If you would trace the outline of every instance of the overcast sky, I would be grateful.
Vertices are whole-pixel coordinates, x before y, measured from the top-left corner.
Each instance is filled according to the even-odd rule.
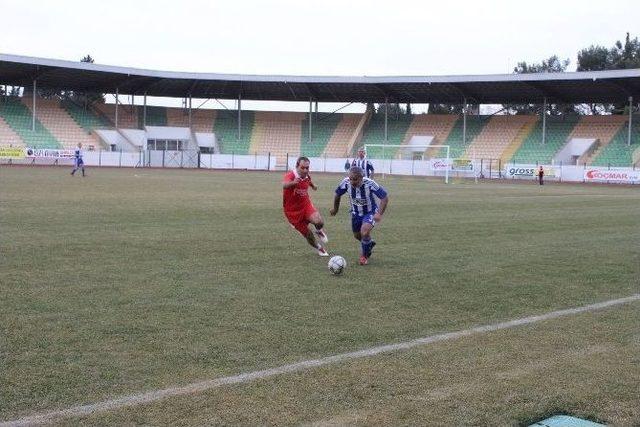
[[[571,59],[570,70],[575,70],[577,51],[594,43],[609,47],[628,32],[640,37],[640,2],[621,0],[611,2],[542,0],[532,2],[510,1],[416,1],[398,0],[376,1],[230,0],[226,1],[182,0],[167,1],[121,0],[100,1],[86,0],[45,1],[23,0],[0,0],[0,52],[76,61],[88,53],[102,64],[163,70],[249,74],[330,75],[445,75],[511,73],[518,61],[538,62],[554,54]]]

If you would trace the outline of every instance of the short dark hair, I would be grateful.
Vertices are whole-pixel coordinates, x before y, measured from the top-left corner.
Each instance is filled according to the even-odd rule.
[[[309,158],[305,156],[301,156],[297,159],[296,164],[296,166],[299,166],[302,161],[310,162]]]
[[[349,173],[350,175],[352,174],[356,175],[360,177],[364,177],[364,173],[363,169],[357,166],[354,166],[349,169]]]

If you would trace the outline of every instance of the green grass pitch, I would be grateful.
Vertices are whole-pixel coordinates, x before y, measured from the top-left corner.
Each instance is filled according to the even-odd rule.
[[[325,263],[286,222],[282,214],[281,173],[89,168],[87,178],[71,177],[67,168],[0,167],[0,422],[54,410],[261,369],[628,296],[640,292],[640,187],[624,187],[495,182],[445,184],[441,181],[389,176],[379,181],[391,194],[387,213],[372,235],[378,243],[369,266],[357,266],[358,246],[351,233],[345,198],[337,218],[327,215],[340,175],[313,175],[319,190],[310,194],[326,221],[330,253],[344,256],[349,264],[342,276],[331,276]],[[493,425],[526,424],[560,412],[612,424],[640,424],[640,304],[634,303],[609,309],[338,364],[57,422],[108,425],[144,424],[149,425]]]

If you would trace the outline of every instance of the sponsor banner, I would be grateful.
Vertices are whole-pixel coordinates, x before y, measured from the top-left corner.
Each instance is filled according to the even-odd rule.
[[[538,176],[539,167],[535,166],[525,165],[521,166],[515,165],[506,167],[503,173],[507,178],[522,177],[529,177],[533,178]],[[543,166],[544,174],[545,177],[552,177],[556,176],[555,169],[549,166]]]
[[[25,149],[22,147],[16,147],[0,146],[0,158],[11,159],[21,159],[25,158]]]
[[[451,167],[451,159],[441,158],[433,158],[431,159],[430,160],[430,166],[431,170],[438,171],[443,171]]]
[[[456,171],[473,171],[474,169],[474,165],[472,160],[468,159],[453,159],[452,164],[451,170]]]
[[[26,153],[27,157],[46,158],[74,158],[75,155],[74,150],[47,149],[39,149],[27,148]]]
[[[606,169],[592,168],[584,170],[584,177],[585,181],[613,181],[628,182],[628,183],[640,181],[640,171],[632,170],[612,170]]]

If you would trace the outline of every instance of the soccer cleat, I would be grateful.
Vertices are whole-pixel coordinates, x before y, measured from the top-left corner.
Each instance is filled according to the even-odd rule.
[[[359,260],[359,264],[362,265],[367,265],[368,263],[368,258],[366,256],[362,255],[361,255]]]
[[[319,256],[326,257],[330,256],[329,255],[329,253],[324,248],[320,246],[317,250]]]
[[[324,230],[316,230],[315,233],[323,244],[329,243],[328,242],[328,238]]]

